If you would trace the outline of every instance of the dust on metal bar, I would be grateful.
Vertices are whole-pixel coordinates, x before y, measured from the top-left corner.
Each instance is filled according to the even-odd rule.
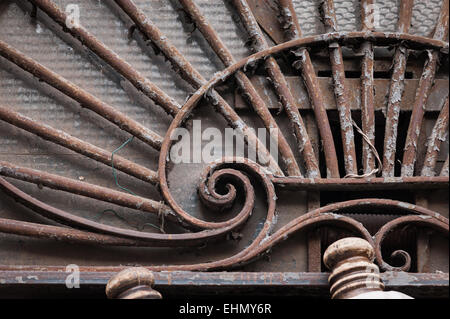
[[[374,52],[372,43],[366,41],[362,43],[361,48],[363,55],[361,66],[361,114],[362,130],[369,140],[372,145],[375,145],[375,120],[374,97]],[[374,0],[362,0],[360,4],[361,10],[362,31],[372,31],[373,29],[374,12],[369,10],[374,10]],[[367,174],[371,172],[375,169],[375,155],[369,144],[362,138],[362,157],[363,173]]]
[[[63,242],[100,245],[110,246],[138,246],[135,240],[90,232],[58,226],[54,226],[14,220],[10,219],[0,218],[0,232],[3,233],[12,234],[34,238],[45,239],[51,239]]]
[[[122,238],[127,238],[135,240],[137,245],[144,241],[144,246],[161,247],[181,247],[204,244],[206,240],[211,240],[218,237],[222,237],[240,224],[240,223],[231,224],[226,227],[220,227],[217,229],[200,231],[195,233],[167,234],[152,233],[121,228],[104,224],[87,219],[53,207],[38,200],[23,192],[2,178],[0,178],[0,188],[6,193],[25,206],[46,217],[64,224],[67,224],[73,227],[91,230],[100,233],[112,235]]]
[[[91,198],[129,208],[146,212],[157,214],[164,214],[168,218],[174,217],[172,210],[167,206],[160,202],[148,199],[122,192],[84,182],[37,170],[21,167],[5,161],[0,161],[0,175],[51,188],[86,197]]]
[[[352,178],[318,178],[314,179],[308,178],[280,177],[275,177],[271,179],[274,184],[281,189],[292,190],[311,191],[315,190],[320,191],[350,191],[373,190],[398,190],[405,189],[409,190],[414,189],[444,189],[449,187],[449,179],[445,176],[413,176],[411,177],[392,177],[388,178],[378,177]]]

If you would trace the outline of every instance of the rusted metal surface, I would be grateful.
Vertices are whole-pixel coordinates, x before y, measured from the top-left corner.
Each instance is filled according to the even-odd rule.
[[[255,111],[261,119],[267,129],[272,134],[271,130],[276,130],[278,135],[277,138],[279,151],[283,161],[287,168],[289,175],[299,176],[301,174],[291,149],[285,138],[279,129],[277,124],[270,113],[265,103],[259,95],[246,75],[240,69],[235,74],[237,83],[243,92],[245,97],[253,107]],[[190,0],[181,0],[180,2],[183,6],[184,10],[189,14],[192,20],[208,42],[214,51],[222,61],[227,68],[236,62],[231,53],[227,48],[211,25],[202,14],[194,2]],[[253,62],[250,58],[245,66],[251,65]]]
[[[354,178],[338,179],[330,178],[326,179],[290,178],[278,178],[276,177],[272,179],[276,186],[288,189],[303,190],[330,190],[340,190],[351,191],[372,190],[411,189],[422,189],[447,188],[449,183],[445,177],[441,178],[432,178],[426,177],[414,176],[412,177],[398,177],[390,178],[376,177]]]
[[[133,67],[91,34],[84,28],[77,24],[70,28],[66,28],[68,16],[63,12],[50,0],[32,0],[30,1],[42,10],[57,23],[62,27],[64,31],[68,32],[75,37],[84,45],[95,53],[133,84],[136,88],[165,109],[168,114],[172,115],[176,114],[181,107],[174,99],[170,97],[159,88],[133,68]]]
[[[398,256],[402,256],[404,262],[402,266],[396,266],[394,267],[385,262],[381,253],[381,245],[387,234],[402,225],[410,224],[421,225],[425,224],[429,227],[437,230],[448,236],[449,227],[448,223],[448,219],[446,220],[440,216],[436,216],[436,219],[431,219],[429,215],[407,216],[400,217],[382,226],[375,236],[375,253],[378,264],[384,270],[409,271],[411,264],[411,257],[406,251],[400,250],[394,251],[390,257]]]
[[[157,173],[153,171],[117,155],[113,157],[113,154],[93,145],[70,135],[64,132],[35,121],[21,114],[4,107],[0,106],[0,119],[6,122],[21,128],[42,138],[72,150],[109,166],[113,165],[117,169],[142,180],[154,184],[158,183]]]
[[[442,105],[448,93],[448,79],[436,79],[429,96],[428,101],[425,107],[425,112],[439,112]],[[295,101],[295,105],[300,111],[311,110],[311,102],[304,98],[307,94],[306,90],[300,79],[295,76],[285,76],[287,82]],[[270,91],[271,85],[269,81],[263,76],[259,75],[252,75],[250,79],[259,93],[265,100],[270,110],[279,110],[278,98],[274,93]],[[386,97],[389,93],[390,79],[375,78],[373,83],[374,99],[374,111],[379,111],[384,112],[386,107],[385,103]],[[404,93],[400,102],[400,112],[410,112],[415,98],[415,93],[418,87],[419,79],[404,79]],[[359,79],[347,78],[346,81],[348,88],[350,98],[353,102],[351,105],[351,112],[362,110],[362,99],[359,97],[362,87]],[[327,89],[332,85],[330,78],[324,77],[319,77],[318,80],[323,96],[327,111],[333,110],[337,110],[333,91]],[[248,106],[236,92],[235,97],[235,109],[242,110],[248,109]]]
[[[165,295],[174,291],[184,291],[190,294],[198,294],[216,292],[231,292],[236,293],[254,291],[273,293],[283,291],[286,295],[295,294],[304,294],[328,297],[328,273],[302,273],[280,272],[213,272],[205,273],[177,271],[173,272],[153,272],[155,279],[155,288]],[[425,274],[394,272],[386,272],[380,274],[387,290],[403,291],[415,297],[426,296],[437,297],[448,297],[448,274]],[[44,271],[37,269],[0,269],[0,277],[4,283],[1,287],[8,289],[19,288],[30,289],[34,286],[40,286],[44,285],[51,286],[65,283],[67,275],[64,268],[58,269],[50,267]],[[101,270],[81,269],[80,278],[80,287],[100,288],[102,294],[108,281],[121,268],[110,268]],[[430,296],[429,292],[433,290],[434,294]]]
[[[213,272],[205,273],[177,271],[173,272],[153,272],[155,279],[155,288],[164,295],[168,294],[174,291],[183,291],[190,294],[209,294],[213,292],[230,292],[234,293],[259,291],[261,293],[272,294],[282,292],[287,295],[309,295],[328,297],[328,273],[256,272]],[[448,297],[448,274],[425,274],[389,272],[381,273],[381,277],[387,289],[392,290],[402,291],[416,297],[426,296],[437,297]],[[64,285],[67,274],[64,268],[58,269],[51,268],[46,270],[30,269],[0,270],[0,277],[4,283],[0,288],[4,287],[10,291],[14,288],[32,289],[33,286],[54,286],[60,284]],[[81,269],[80,280],[80,287],[99,288],[99,295],[103,294],[106,283],[119,269],[112,268],[103,270]]]
[[[289,223],[267,238],[271,228],[275,205],[275,192],[271,182],[258,166],[247,161],[239,162],[232,161],[219,163],[209,168],[205,176],[210,176],[214,182],[218,177],[228,176],[245,185],[247,196],[246,201],[241,212],[236,218],[223,223],[208,223],[197,220],[191,216],[180,207],[171,196],[166,180],[166,171],[167,153],[173,141],[167,136],[162,145],[159,167],[160,187],[166,201],[179,217],[191,224],[200,228],[219,228],[217,232],[210,232],[205,238],[213,238],[218,234],[222,234],[229,231],[227,227],[219,229],[226,225],[231,225],[230,229],[242,223],[247,217],[252,208],[253,197],[250,184],[247,178],[238,172],[236,168],[247,170],[250,174],[255,174],[264,185],[268,202],[268,209],[265,225],[251,245],[233,257],[210,263],[193,265],[166,266],[162,269],[190,269],[205,270],[240,265],[260,255],[270,247],[284,238],[290,233],[309,226],[331,222],[357,230],[364,238],[371,242],[371,237],[362,225],[344,216],[340,217],[328,213],[345,207],[355,205],[391,205],[426,215],[432,219],[436,218],[435,213],[409,204],[402,204],[387,200],[369,199],[338,203],[320,208],[298,218]],[[170,127],[169,131],[182,123],[204,94],[208,90],[224,78],[233,74],[233,69],[237,70],[242,67],[252,58],[259,55],[262,57],[272,50],[268,49],[254,55],[245,60],[233,65],[201,87],[197,93],[193,95],[176,116]],[[161,239],[163,244],[173,245],[178,237],[184,241],[189,237],[196,241],[202,237],[201,232],[190,235],[152,235],[139,232],[113,230],[105,226],[100,226],[103,231],[153,241],[157,238]],[[223,195],[216,194],[212,198],[224,199]],[[212,182],[208,194],[214,194]],[[233,199],[228,192],[226,202]],[[204,200],[209,200],[211,196],[204,196]],[[235,169],[228,169],[226,165],[230,165]],[[17,190],[12,192],[17,194]]]
[[[120,7],[133,21],[141,32],[151,40],[166,57],[171,63],[175,69],[180,71],[182,77],[196,89],[197,89],[207,82],[202,75],[195,69],[169,40],[131,0],[117,0],[116,2]],[[281,175],[283,174],[278,165],[264,146],[249,127],[228,104],[216,91],[213,90],[206,96],[223,117],[227,120],[228,124],[242,134],[249,145],[254,148],[259,150],[261,156],[264,162],[268,162],[268,167],[273,171]]]
[[[374,102],[375,98],[374,87],[374,56],[373,45],[369,42],[364,42],[361,47],[363,54],[361,65],[361,110],[362,130],[372,145],[375,145],[375,107]],[[374,3],[373,0],[365,0],[361,2],[361,11],[362,31],[373,31],[374,16],[373,18]],[[363,139],[362,153],[363,171],[364,174],[370,174],[375,168],[375,157],[369,143]]]
[[[318,161],[315,156],[314,151],[303,120],[298,110],[295,105],[296,104],[292,94],[277,62],[273,57],[269,57],[264,61],[265,67],[280,101],[290,120],[298,145],[299,150],[303,157],[307,171],[307,176],[312,178],[320,176]],[[262,33],[246,1],[244,0],[236,0],[234,3],[240,15],[242,21],[249,35],[253,47],[255,51],[260,51],[268,48],[269,46]]]
[[[328,177],[339,177],[339,171],[338,167],[335,147],[328,118],[323,101],[322,95],[318,84],[314,69],[308,51],[302,48],[293,52],[296,57],[296,61],[292,64],[295,69],[301,70],[303,79],[307,89],[316,118],[316,122],[319,129],[321,140],[324,150]],[[292,1],[280,1],[281,14],[281,18],[284,19],[284,23],[287,27],[288,32],[286,34],[288,40],[296,39],[301,37],[301,30],[294,10],[293,9]]]
[[[266,236],[270,230],[271,221],[274,213],[274,192],[272,184],[258,168],[247,162],[237,164],[258,174],[260,179],[265,185],[269,205],[266,225],[251,245],[241,253],[231,258],[207,265],[196,265],[201,269],[207,269],[215,267],[223,267],[234,264],[250,258],[249,256],[255,257],[263,246],[259,245],[259,249],[253,250]],[[167,202],[177,214],[179,216],[193,225],[201,228],[208,227],[218,228],[227,225],[232,225],[235,220],[231,220],[223,224],[211,223],[206,223],[193,218],[179,207],[177,203],[172,199],[166,181],[166,169],[167,153],[172,142],[170,138],[166,137],[162,146],[159,169],[160,185],[163,194]],[[233,74],[233,69],[238,69],[248,63],[248,60],[258,56],[262,57],[273,49],[270,48],[233,65],[227,69],[221,74],[216,75],[213,79],[201,87],[197,93],[193,95],[177,115],[171,125],[169,131],[174,128],[179,126],[189,114],[192,109],[208,89],[216,84],[224,78]],[[245,220],[252,208],[253,195],[249,195],[243,209],[239,215],[234,219],[239,221],[233,225],[238,225]],[[243,182],[247,189],[247,194],[251,194],[249,181],[242,175],[236,171],[228,169],[222,170],[219,169],[220,174],[227,174],[238,180]],[[328,221],[328,216],[318,216],[316,220],[312,218],[316,222]],[[343,217],[342,222],[358,227],[351,221]],[[312,220],[308,220],[306,224],[299,223],[300,228],[308,225]],[[138,234],[144,238],[151,237],[151,235]],[[220,166],[210,168],[217,170]],[[364,234],[364,229],[359,230]],[[168,235],[170,239],[172,235]]]
[[[64,177],[45,172],[22,167],[6,162],[2,161],[0,165],[0,175],[22,180],[39,185],[80,195],[93,198],[100,200],[114,203],[122,206],[145,211],[156,213],[164,212],[165,214],[170,215],[170,209],[166,206],[156,201],[139,197],[123,192],[116,191],[111,189]]]
[[[442,108],[428,141],[428,146],[421,175],[424,176],[433,176],[437,173],[434,172],[436,164],[437,156],[440,150],[441,142],[445,140],[445,136],[448,130],[449,118],[449,100],[448,96]]]
[[[333,42],[328,45],[329,51],[334,89],[339,116],[344,160],[346,175],[353,174],[351,175],[357,174],[357,164],[354,159],[356,159],[356,153],[354,141],[353,125],[348,90],[346,83],[344,66],[343,61],[342,49],[337,42]],[[326,0],[322,2],[323,19],[327,33],[336,32],[338,31],[334,5],[334,0]],[[366,116],[366,111],[362,113]],[[366,158],[362,160],[366,163]],[[363,104],[363,111],[365,105]],[[365,102],[363,98],[363,103]]]
[[[386,242],[407,226],[432,229],[448,238],[448,219],[416,198],[416,205],[405,200],[372,197],[372,191],[398,190],[421,193],[428,189],[448,189],[448,154],[439,174],[437,170],[438,157],[445,158],[442,146],[448,125],[448,96],[444,105],[430,105],[431,111],[441,111],[428,139],[428,148],[423,159],[418,157],[417,145],[431,91],[442,98],[447,78],[439,79],[433,87],[440,59],[448,56],[448,0],[444,1],[432,38],[408,34],[413,1],[402,1],[398,32],[374,32],[369,21],[371,0],[361,2],[362,31],[339,33],[334,1],[323,2],[323,20],[327,33],[303,37],[292,1],[281,0],[267,11],[279,13],[282,31],[271,35],[277,38],[283,33],[285,41],[277,40],[278,45],[270,47],[252,9],[253,1],[233,0],[234,7],[250,39],[254,54],[237,61],[194,0],[179,0],[182,6],[209,45],[226,67],[206,80],[132,0],[114,1],[146,39],[162,52],[176,72],[196,91],[181,105],[81,26],[65,28],[67,15],[50,0],[31,0],[37,7],[140,91],[174,117],[166,133],[161,136],[2,41],[0,47],[1,56],[159,151],[158,166],[156,172],[116,155],[101,148],[11,110],[4,105],[0,107],[0,119],[38,136],[157,186],[161,196],[159,201],[83,182],[0,160],[0,185],[4,193],[34,212],[71,228],[0,218],[0,232],[27,237],[98,246],[179,247],[201,247],[239,237],[257,208],[261,214],[258,226],[246,243],[217,258],[145,265],[156,275],[156,285],[166,278],[171,285],[167,271],[196,271],[227,270],[244,267],[265,256],[287,239],[303,231],[308,231],[308,269],[319,272],[322,239],[318,229],[334,229],[365,239],[375,252],[376,262],[383,271],[411,271],[416,255],[401,249],[394,251],[393,256],[404,258],[400,267],[383,255],[389,253]],[[188,123],[203,103],[217,112],[269,161],[264,165],[237,156],[220,158],[201,169],[196,197],[211,214],[224,214],[217,219],[192,213],[178,197],[169,177],[174,165],[170,157],[174,132]],[[159,233],[128,229],[106,224],[59,209],[26,193],[8,180],[14,179],[132,209],[137,214],[149,213],[160,220]],[[374,77],[376,60],[375,47],[395,46],[387,107],[382,178],[376,176],[375,110],[384,110],[384,103],[377,103],[378,82]],[[221,95],[219,85],[231,83],[234,78],[243,95],[268,130],[277,129],[278,147],[282,162],[280,167],[246,122]],[[254,70],[268,74],[276,101],[280,101],[287,120],[293,126],[294,138],[288,141],[279,130],[280,126],[270,111],[272,105],[249,75]],[[414,104],[402,97],[405,85],[418,80],[405,81],[407,53],[410,49],[429,53],[419,82]],[[401,176],[394,176],[400,103],[413,105],[403,156]],[[279,208],[278,197],[285,190],[300,196],[306,190],[306,211],[280,223],[283,213]],[[342,47],[360,49],[362,75],[353,80],[346,78]],[[320,56],[322,48],[330,54],[331,79],[321,79],[317,74],[312,59]],[[352,110],[361,110],[362,146],[358,153],[353,130]],[[295,94],[300,90],[283,69],[291,66],[293,75],[298,69],[306,90],[298,95],[310,101],[300,103]],[[327,191],[363,192],[357,199],[328,202]],[[396,212],[380,226],[374,227],[367,212]],[[270,285],[291,285],[290,278],[277,279],[270,274]],[[419,281],[434,278],[448,287],[448,275],[425,277],[419,274]],[[225,279],[200,273],[207,287],[213,279],[220,283]],[[126,292],[128,297],[149,293],[149,287]],[[327,111],[334,108],[328,104],[336,104],[337,122]],[[106,266],[93,268],[98,272],[120,270]],[[164,225],[174,226],[177,232],[165,233]],[[415,174],[415,163],[423,164],[421,174]],[[320,286],[320,274],[308,284]],[[257,286],[263,275],[255,273]],[[192,281],[186,272],[181,280]],[[0,266],[8,276],[12,270]],[[365,215],[360,219],[355,217],[354,212]],[[292,279],[297,286],[301,276]],[[341,140],[343,145],[335,145],[335,140]],[[299,154],[304,163],[296,162]],[[230,281],[232,287],[236,281],[234,276]],[[249,281],[239,280],[244,287]],[[21,268],[30,273],[36,270]],[[332,87],[325,86],[332,79]],[[355,102],[355,93],[361,102]],[[300,113],[311,108],[313,112]],[[55,269],[47,268],[49,275]]]
[[[433,51],[428,53],[428,59],[425,64],[423,72],[420,81],[418,90],[412,112],[404,149],[402,164],[402,175],[407,176],[412,176],[414,173],[415,164],[417,155],[417,145],[424,114],[424,110],[423,105],[425,105],[434,80],[439,56],[439,52]],[[442,40],[446,39],[448,35],[449,15],[449,0],[444,0],[442,6],[438,22],[434,31],[433,38]]]
[[[398,125],[400,110],[400,103],[402,100],[404,89],[405,74],[408,50],[401,43],[396,49],[393,59],[393,64],[386,116],[386,123],[384,139],[383,166],[383,177],[393,177],[395,173],[395,159],[398,131]],[[409,31],[411,20],[413,4],[413,0],[402,0],[400,3],[400,12],[398,24],[398,31],[406,33]]]
[[[84,107],[89,109],[103,117],[116,125],[120,128],[130,133],[156,149],[160,149],[162,138],[156,133],[147,128],[118,111],[114,107],[107,104],[81,88],[25,55],[3,41],[0,41],[0,55],[7,59],[26,71],[32,74],[78,102]]]

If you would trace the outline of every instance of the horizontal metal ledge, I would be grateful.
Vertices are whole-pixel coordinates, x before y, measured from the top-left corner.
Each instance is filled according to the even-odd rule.
[[[436,79],[429,96],[426,107],[426,111],[439,111],[449,91],[448,90],[449,81],[446,79]],[[264,100],[269,108],[278,110],[280,108],[279,101],[269,81],[263,76],[252,76],[251,80],[259,94]],[[311,104],[305,87],[300,76],[287,76],[286,79],[293,95],[297,103],[297,107],[301,110],[306,110],[311,109]],[[382,110],[386,107],[387,103],[386,97],[389,91],[390,79],[374,79],[374,99],[375,110]],[[419,84],[419,79],[405,79],[405,90],[400,105],[402,111],[410,111],[414,101],[417,88]],[[332,78],[326,77],[319,77],[318,80],[327,110],[337,110],[334,92],[331,88],[332,86]],[[360,110],[361,102],[361,80],[358,78],[347,78],[346,82],[350,96],[349,100],[353,102],[350,105],[352,110]],[[247,109],[248,105],[243,99],[240,94],[236,90],[235,97],[235,109]]]
[[[288,272],[200,272],[174,271],[164,272],[154,272],[155,278],[155,285],[159,287],[169,286],[172,287],[183,286],[216,287],[220,286],[241,287],[280,286],[303,287],[328,287],[328,273],[312,273],[306,272],[302,273]],[[58,270],[0,270],[0,286],[5,285],[11,286],[24,285],[65,285],[66,279],[70,272],[66,272],[65,267]],[[395,272],[384,272],[381,276],[387,287],[400,287],[404,286],[413,287],[448,287],[449,283],[449,273],[417,273]],[[94,267],[89,271],[80,270],[80,285],[106,285],[107,281],[118,271],[123,268],[107,271],[92,271],[96,268]]]
[[[172,272],[154,272],[155,278],[155,288],[165,296],[177,298],[191,296],[218,296],[222,295],[243,296],[296,296],[329,298],[328,273],[261,272],[196,272],[174,271]],[[47,291],[56,291],[58,295],[82,295],[95,292],[97,296],[104,296],[104,289],[109,279],[123,268],[115,267],[87,267],[80,269],[80,289],[66,289],[66,279],[69,274],[63,267],[49,267],[53,270],[44,270],[48,267],[36,267],[42,270],[35,270],[31,267],[26,267],[19,270],[0,266],[0,285],[0,296],[23,296],[24,294],[39,295],[43,288],[50,289]],[[449,298],[449,273],[421,273],[385,272],[380,275],[387,290],[396,290],[417,298]]]
[[[416,189],[420,190],[429,189],[448,188],[449,184],[449,177],[443,176],[430,177],[420,176],[416,176],[412,177],[393,177],[385,178],[381,177],[363,178],[308,178],[286,177],[273,177],[272,181],[275,185],[286,189],[299,190],[341,191],[382,190],[395,190],[406,189],[411,190]]]

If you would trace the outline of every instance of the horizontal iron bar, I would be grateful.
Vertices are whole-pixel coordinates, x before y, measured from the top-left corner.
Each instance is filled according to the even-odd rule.
[[[448,188],[449,184],[449,178],[444,176],[434,177],[429,177],[415,176],[413,177],[394,177],[386,178],[380,177],[358,178],[320,178],[316,179],[306,178],[284,177],[273,177],[272,181],[276,186],[294,190],[339,190],[339,191],[343,190],[347,191],[351,190],[355,191],[366,190],[379,190],[402,189],[419,189]]]
[[[429,96],[425,111],[434,111],[439,112],[442,105],[448,93],[448,87],[449,83],[448,79],[436,79]],[[297,101],[296,106],[301,110],[307,110],[311,109],[311,105],[301,79],[297,76],[285,76],[295,100]],[[268,107],[274,110],[278,110],[279,106],[277,97],[270,89],[271,85],[265,76],[259,76],[257,75],[250,78],[259,94],[264,98]],[[385,110],[386,105],[385,100],[388,93],[390,79],[384,79],[379,78],[374,79],[375,99],[375,111]],[[402,111],[410,111],[415,97],[415,93],[419,83],[419,79],[405,79],[405,91],[400,106]],[[335,98],[332,90],[327,89],[331,86],[331,79],[327,77],[319,77],[318,81],[322,90],[323,96],[327,110],[336,110]],[[349,93],[354,103],[351,104],[352,110],[360,110],[361,105],[360,92],[360,78],[347,78],[346,82],[349,87]],[[248,105],[244,101],[238,93],[235,93],[235,109],[247,109]]]

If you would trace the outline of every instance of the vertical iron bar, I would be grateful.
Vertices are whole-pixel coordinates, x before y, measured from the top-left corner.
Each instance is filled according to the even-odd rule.
[[[198,72],[184,56],[157,27],[146,15],[146,14],[135,5],[132,0],[115,0],[116,4],[124,11],[142,33],[156,45],[167,58],[175,69],[180,71],[182,77],[197,90],[208,81]],[[274,159],[255,134],[228,103],[213,89],[207,97],[228,123],[232,127],[245,138],[246,142],[258,152],[259,157],[264,161],[273,173],[282,176],[284,175]]]
[[[279,151],[282,159],[287,168],[288,174],[291,175],[300,176],[301,173],[291,149],[283,134],[282,134],[277,125],[264,101],[260,96],[251,82],[245,74],[241,71],[237,71],[235,75],[238,85],[243,91],[246,98],[263,122],[268,131],[274,129],[278,131],[278,141]],[[230,66],[236,62],[231,53],[222,41],[212,26],[202,14],[196,4],[191,0],[179,0],[184,9],[190,16],[192,20],[203,35],[214,51],[222,61],[226,67]]]
[[[397,143],[398,127],[400,108],[400,104],[404,90],[404,82],[408,51],[406,47],[401,44],[395,50],[393,61],[393,65],[390,85],[386,116],[384,142],[383,165],[383,177],[395,177],[395,159]],[[407,33],[410,28],[412,15],[412,11],[414,0],[401,0],[399,11],[398,32]]]
[[[308,92],[316,119],[316,121],[319,131],[324,153],[327,170],[327,177],[331,177],[336,178],[340,177],[337,158],[336,151],[328,117],[318,80],[311,60],[308,51],[304,48],[300,48],[292,53],[296,56],[296,60],[293,64],[294,67],[300,70]],[[285,20],[287,27],[286,35],[288,40],[302,37],[301,29],[291,0],[279,0],[281,16]]]
[[[404,176],[413,176],[417,153],[417,144],[420,133],[427,100],[433,84],[438,63],[439,57],[439,52],[435,50],[432,52],[428,51],[428,58],[425,64],[423,72],[419,82],[419,87],[417,91],[413,107],[404,150],[403,157],[401,175]],[[445,40],[448,34],[449,14],[449,0],[444,0],[442,5],[441,10],[433,36],[434,39]]]
[[[361,112],[362,132],[366,135],[373,146],[375,145],[375,122],[374,99],[374,57],[373,44],[367,40],[362,45],[363,56],[361,66]],[[361,11],[362,31],[373,31],[374,15],[374,0],[362,0],[360,4],[361,6]],[[371,147],[363,138],[362,141],[362,162],[364,175],[373,171],[375,167],[375,156]]]
[[[445,137],[447,133],[449,121],[449,97],[447,96],[438,118],[435,124],[432,132],[428,140],[428,145],[426,155],[422,169],[421,176],[435,176],[435,167],[437,159],[438,154],[440,150],[441,141],[445,141]]]
[[[346,174],[358,174],[354,139],[353,124],[349,96],[346,84],[344,63],[341,46],[336,42],[329,44],[329,51],[332,70],[332,76],[334,84],[334,89],[339,116],[343,149]],[[337,32],[338,28],[336,18],[334,4],[334,0],[326,0],[322,2],[323,8],[323,16],[327,34],[328,33],[333,32]]]
[[[286,80],[278,64],[274,58],[270,56],[264,62],[267,71],[280,100],[291,122],[297,141],[299,150],[303,157],[307,171],[307,177],[320,177],[319,168],[310,139],[306,130],[305,125],[297,107],[296,102],[289,88]],[[268,48],[269,46],[255,18],[252,13],[250,8],[246,0],[235,0],[234,3],[240,15],[242,22],[252,40],[254,51],[260,51]]]

